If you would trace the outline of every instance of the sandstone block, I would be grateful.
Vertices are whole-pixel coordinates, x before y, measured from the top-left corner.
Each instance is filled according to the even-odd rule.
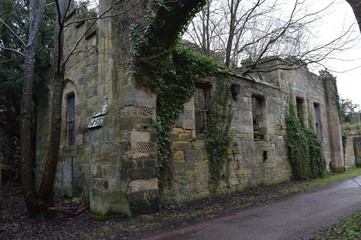
[[[185,160],[189,161],[193,161],[201,159],[200,158],[200,156],[199,151],[193,150],[186,150],[185,153]]]
[[[195,122],[194,120],[190,120],[186,119],[188,120],[183,120],[183,127],[184,129],[193,130],[195,129]]]
[[[190,144],[192,143],[184,141],[180,141],[178,142],[174,142],[172,145],[172,149],[185,150],[190,150],[192,145]]]
[[[173,159],[179,161],[183,161],[185,159],[184,156],[184,152],[182,151],[176,151],[173,156]]]
[[[132,131],[131,133],[130,140],[133,142],[149,142],[150,140],[150,133],[148,132]]]
[[[143,179],[135,180],[131,181],[130,184],[131,192],[135,192],[153,190],[158,190],[158,179],[156,178],[151,178],[153,179],[149,179],[145,180]]]

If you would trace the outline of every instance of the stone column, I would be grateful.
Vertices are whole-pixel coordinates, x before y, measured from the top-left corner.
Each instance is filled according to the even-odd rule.
[[[352,136],[348,136],[346,140],[345,149],[344,154],[345,152],[345,167],[346,169],[350,168],[354,168],[355,166],[355,156],[354,141],[354,137]]]
[[[335,100],[335,94],[336,90],[332,79],[326,78],[322,79],[325,92],[325,96],[327,116],[328,127],[329,137],[330,150],[331,160],[332,172],[341,172],[345,170],[342,141],[341,126],[339,120],[338,113]]]
[[[128,196],[130,203],[130,207],[132,214],[144,214],[157,212],[159,209],[158,168],[156,144],[156,135],[154,126],[156,111],[156,95],[149,90],[135,86],[134,80],[129,80],[129,85],[124,87],[127,93],[122,96],[123,107],[120,110],[120,134],[122,137],[122,144],[125,150],[124,155],[124,167],[122,170],[122,178],[127,180],[128,192]]]
[[[128,198],[126,197],[127,187],[126,182],[121,178],[123,155],[119,131],[118,93],[117,84],[119,80],[115,61],[119,53],[117,49],[117,32],[115,32],[117,17],[99,19],[98,24],[98,87],[99,95],[104,98],[99,104],[99,109],[94,113],[93,118],[88,126],[89,132],[89,153],[90,175],[90,187],[89,191],[90,209],[93,213],[101,215],[108,215],[120,213],[127,215],[131,215]],[[115,1],[113,0],[101,0],[99,3],[99,12],[100,14],[109,9]],[[111,15],[115,12],[110,11],[107,15]]]
[[[361,167],[361,136],[358,136],[353,138],[354,144],[354,150],[355,152],[354,151],[355,157],[355,166],[357,167]]]
[[[127,74],[127,61],[123,61],[127,56],[123,49],[129,50],[130,46],[124,46],[128,43],[121,39],[125,33],[120,31],[117,22],[120,18],[105,18],[99,21],[98,30],[98,79],[101,86],[100,92],[106,96],[101,108],[94,114],[93,119],[88,126],[90,133],[90,162],[91,174],[90,207],[92,212],[102,215],[108,215],[114,213],[122,213],[127,215],[144,214],[158,211],[159,207],[158,173],[156,149],[156,140],[154,126],[155,121],[156,101],[155,93],[136,85],[135,80],[131,74]],[[99,13],[103,12],[113,4],[115,0],[101,0]]]

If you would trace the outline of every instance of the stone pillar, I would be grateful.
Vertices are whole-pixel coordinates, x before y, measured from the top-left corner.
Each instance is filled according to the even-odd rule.
[[[355,156],[354,141],[354,137],[352,136],[348,136],[346,140],[345,149],[344,154],[345,152],[345,167],[346,169],[350,168],[354,168],[355,166]]]
[[[153,213],[159,211],[158,168],[156,149],[156,135],[154,126],[156,110],[156,96],[149,90],[135,86],[134,80],[130,80],[127,89],[128,94],[122,96],[124,105],[120,112],[120,134],[122,137],[122,144],[125,150],[124,155],[124,167],[122,170],[122,178],[127,180],[128,188],[128,196],[130,203],[131,214],[142,214]]]
[[[336,90],[332,79],[326,78],[322,79],[325,92],[325,96],[327,116],[328,127],[329,137],[330,150],[331,160],[332,172],[342,172],[345,168],[342,143],[341,126],[339,120],[338,113],[335,100],[335,94]]]
[[[353,138],[354,147],[355,161],[355,166],[357,167],[361,167],[361,136],[358,136]]]
[[[117,18],[105,18],[99,21],[98,32],[98,80],[100,84],[100,93],[106,96],[101,108],[94,114],[91,122],[88,126],[90,133],[90,157],[89,157],[91,172],[90,207],[91,211],[97,214],[104,215],[115,213],[122,213],[128,215],[152,213],[159,210],[158,170],[157,163],[155,130],[154,130],[156,98],[154,93],[136,85],[135,80],[130,74],[126,74],[128,61],[124,60],[127,56],[123,49],[129,50],[130,46],[123,47],[128,44],[121,39],[125,33],[120,31]],[[99,10],[100,14],[110,7],[115,1],[111,0],[101,0]]]
[[[119,131],[119,115],[118,90],[117,85],[119,81],[116,66],[116,59],[119,54],[117,47],[116,18],[103,18],[98,21],[98,87],[99,95],[104,97],[103,102],[99,103],[100,107],[94,114],[92,119],[88,126],[89,132],[89,153],[90,175],[90,187],[89,191],[90,209],[93,213],[101,215],[107,215],[121,213],[127,215],[131,215],[127,193],[127,183],[122,179],[123,157],[123,151],[121,147],[121,143]],[[101,0],[99,3],[99,14],[104,12],[116,1],[112,0]],[[107,15],[113,15],[112,10]]]

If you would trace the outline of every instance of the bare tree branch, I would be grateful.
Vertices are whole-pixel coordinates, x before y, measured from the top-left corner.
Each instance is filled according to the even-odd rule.
[[[2,50],[13,52],[22,56],[23,58],[24,56],[24,54],[23,53],[19,51],[14,49],[8,48],[1,46],[0,45],[0,49],[4,49]]]
[[[17,39],[21,42],[24,47],[26,46],[25,42],[14,32],[16,31],[13,31],[11,27],[5,23],[1,18],[0,21],[0,22],[5,25],[7,29],[15,36],[16,36]]]

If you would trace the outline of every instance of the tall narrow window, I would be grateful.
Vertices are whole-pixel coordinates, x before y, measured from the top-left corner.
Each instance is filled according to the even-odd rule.
[[[322,139],[322,129],[321,120],[320,105],[318,103],[314,103],[314,110],[315,118],[314,116],[315,126],[315,130],[318,136]]]
[[[254,139],[257,140],[263,140],[266,131],[265,116],[265,100],[263,96],[257,95],[252,95],[252,113],[253,127],[253,131]]]
[[[207,126],[207,117],[210,101],[210,95],[211,85],[209,84],[197,84],[197,91],[194,99],[195,109],[195,127],[196,135],[203,133],[206,130]]]
[[[303,104],[304,100],[302,98],[298,97],[296,97],[297,113],[298,117],[300,121],[300,122],[304,124],[304,115]]]
[[[67,130],[68,146],[74,146],[75,142],[75,97],[74,93],[72,93],[68,95],[66,100],[67,102]]]

